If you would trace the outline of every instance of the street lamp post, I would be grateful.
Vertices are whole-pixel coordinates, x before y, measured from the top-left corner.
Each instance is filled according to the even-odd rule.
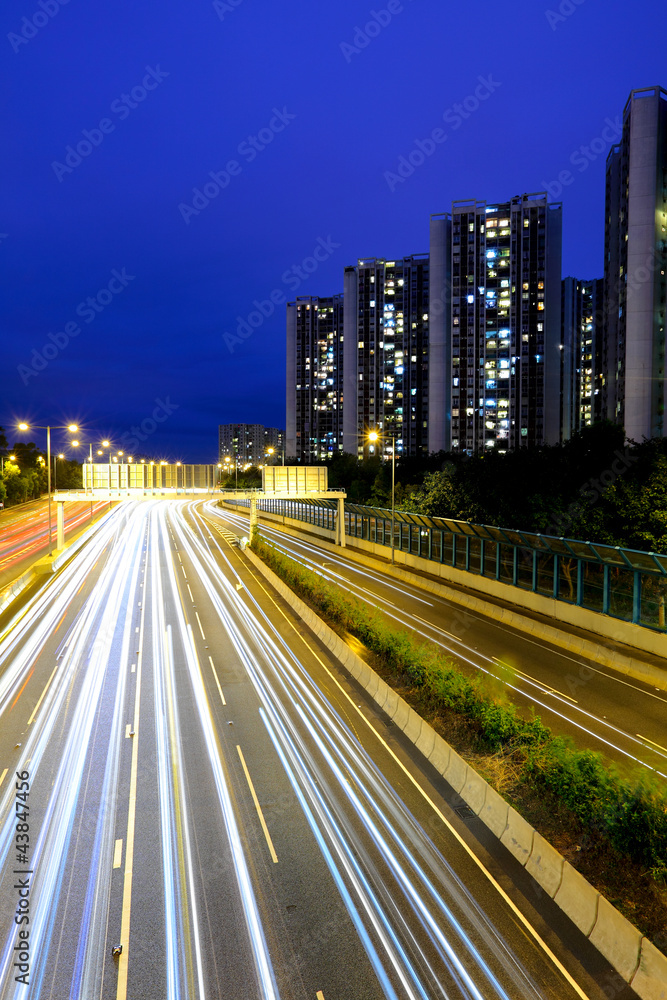
[[[391,432],[392,450],[392,469],[391,502],[391,563],[395,564],[395,533],[394,529],[395,525],[395,433],[393,428]],[[373,431],[368,434],[368,440],[373,443],[379,441],[380,437],[379,432]]]
[[[51,461],[50,438],[51,426],[31,425],[36,429],[45,429],[47,432],[47,478],[48,500],[48,556],[52,557],[52,526],[51,503]],[[68,430],[73,432],[77,430],[77,425],[69,425],[53,427],[59,429]],[[20,430],[30,430],[29,425],[21,422],[18,426]]]

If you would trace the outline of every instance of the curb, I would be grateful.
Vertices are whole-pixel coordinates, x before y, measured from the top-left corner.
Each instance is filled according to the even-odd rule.
[[[245,556],[330,650],[461,797],[469,807],[533,877],[539,885],[584,934],[606,960],[643,1000],[667,1000],[667,958],[618,911],[479,775],[390,687],[253,552],[246,548]]]
[[[318,535],[318,543],[334,554],[343,554],[352,561],[383,573],[389,572],[392,577],[411,584],[424,591],[436,594],[459,606],[544,641],[566,651],[585,658],[625,676],[667,692],[667,671],[648,663],[641,665],[633,657],[582,637],[571,635],[556,626],[523,615],[516,611],[489,602],[480,597],[462,592],[434,578],[420,576],[399,566],[388,567],[373,555],[356,549],[352,543],[342,550],[326,538]],[[300,529],[281,522],[281,516],[262,511],[262,517],[275,519],[285,533],[297,538],[318,526],[308,525]],[[228,509],[238,512],[231,504]]]

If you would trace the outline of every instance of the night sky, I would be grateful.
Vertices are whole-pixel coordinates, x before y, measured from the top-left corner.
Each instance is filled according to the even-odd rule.
[[[242,339],[236,329],[262,302],[267,315],[273,298],[342,292],[344,267],[367,255],[391,258],[427,251],[429,215],[449,210],[453,199],[505,200],[518,193],[540,191],[567,170],[571,182],[556,199],[564,202],[563,274],[586,278],[603,275],[604,162],[630,89],[666,83],[663,0],[580,0],[446,3],[441,0],[336,0],[271,0],[94,0],[4,0],[2,15],[3,171],[0,236],[2,367],[0,422],[11,433],[15,421],[83,424],[82,441],[108,436],[122,448],[138,426],[151,430],[140,450],[151,457],[206,462],[217,461],[217,424],[236,420],[284,427],[285,307],[281,303]],[[396,181],[397,168],[437,128],[446,136],[407,179]]]

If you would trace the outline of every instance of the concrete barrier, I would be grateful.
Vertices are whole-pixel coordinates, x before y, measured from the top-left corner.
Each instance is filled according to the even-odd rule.
[[[439,734],[434,733],[435,736],[433,748],[428,758],[433,767],[442,775],[446,772],[449,762],[450,755],[453,751],[449,744],[441,738]]]
[[[426,724],[419,714],[412,709],[411,708],[407,723],[403,729],[404,734],[412,743],[416,745],[423,727]]]
[[[488,783],[469,765],[467,765],[465,781],[460,792],[462,798],[475,814],[479,814],[484,804]]]
[[[667,1000],[667,956],[661,952],[647,939],[643,937],[641,947],[639,966],[631,982],[631,986],[643,1000]]]
[[[450,750],[449,762],[446,770],[443,775],[445,779],[456,792],[460,794],[466,781],[468,769],[468,765],[452,747]]]
[[[667,958],[660,952],[578,872],[472,768],[393,690],[387,691],[384,683],[372,669],[290,590],[254,553],[246,548],[245,553],[253,565],[274,587],[305,622],[313,620],[312,630],[323,636],[330,632],[332,650],[338,659],[346,661],[350,672],[362,679],[362,686],[375,692],[375,700],[425,755],[431,763],[492,832],[520,862],[536,881],[592,943],[642,1000],[667,1000]]]
[[[544,891],[553,898],[560,887],[563,874],[564,858],[535,830],[531,854],[526,864],[526,869],[535,879]]]
[[[423,726],[418,738],[415,742],[417,749],[429,760],[434,748],[436,733],[430,725],[427,724]]]
[[[570,918],[581,931],[588,937],[595,925],[600,895],[581,874],[574,869],[568,862],[564,862],[561,884],[554,898],[555,902]]]
[[[615,907],[600,895],[596,923],[588,938],[627,982],[631,982],[639,966],[642,935]]]
[[[483,806],[478,814],[484,823],[495,836],[500,839],[504,832],[507,826],[507,820],[509,808],[509,804],[500,796],[498,792],[489,785],[487,786],[486,794]]]
[[[506,829],[501,836],[501,841],[521,864],[525,866],[532,852],[535,830],[517,811],[510,806],[508,812]]]

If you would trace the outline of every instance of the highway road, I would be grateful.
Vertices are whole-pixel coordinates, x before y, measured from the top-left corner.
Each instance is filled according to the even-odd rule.
[[[71,561],[37,593],[0,619],[0,1000],[217,998],[223,1000],[400,1000],[601,1000],[608,967],[475,817],[466,818],[450,788],[391,726],[247,563],[221,519],[192,501],[146,501],[119,506]],[[632,1000],[628,988],[616,1000]]]
[[[316,536],[294,537],[283,532],[273,521],[261,521],[261,532],[283,552],[365,602],[381,609],[396,625],[410,628],[420,637],[438,645],[444,653],[451,655],[468,675],[483,674],[503,685],[507,694],[527,717],[532,707],[554,731],[571,736],[579,746],[600,751],[626,771],[645,767],[662,780],[667,776],[667,693],[661,691],[497,622],[389,575],[366,567],[347,558],[343,549],[334,553],[319,546]],[[239,533],[248,534],[248,516],[224,511],[212,504],[207,508],[211,517],[216,517]],[[501,663],[510,668],[509,674],[498,668]]]
[[[48,552],[48,505],[46,500],[40,500],[0,511],[0,588],[11,582],[28,568],[30,564]],[[66,539],[83,526],[90,517],[90,504],[85,503],[67,504],[65,511],[65,535]],[[52,544],[56,546],[56,506],[52,502]],[[93,508],[93,517],[108,504],[95,504]]]

